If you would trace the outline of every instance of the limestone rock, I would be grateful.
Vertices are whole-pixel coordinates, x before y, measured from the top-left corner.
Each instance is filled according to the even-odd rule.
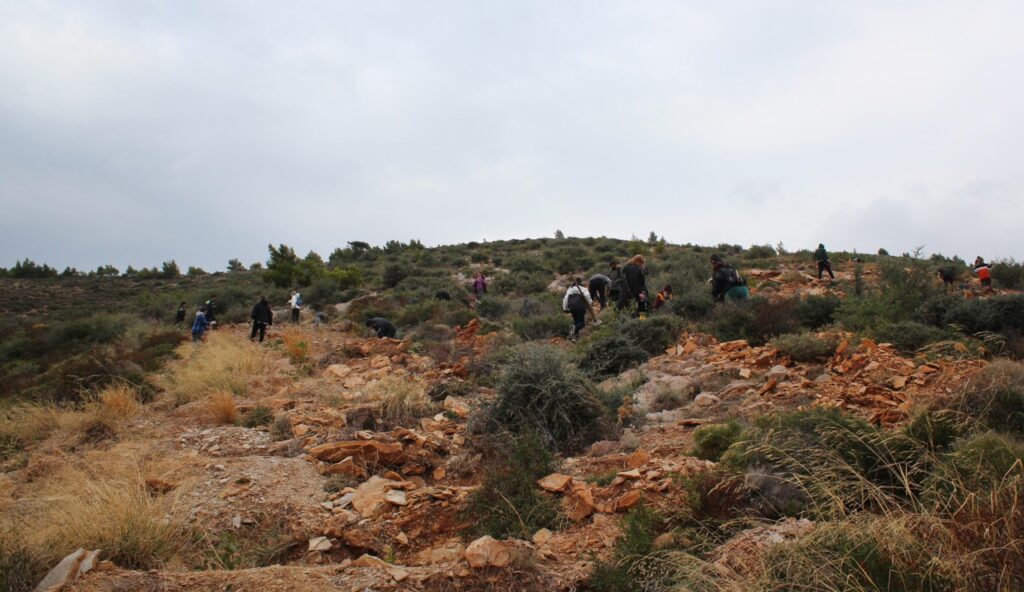
[[[323,536],[318,536],[308,541],[308,551],[313,552],[324,552],[329,550],[332,548],[332,544],[328,538]]]
[[[389,506],[386,496],[390,490],[403,486],[401,482],[383,479],[375,475],[358,487],[352,500],[352,505],[363,517],[370,518],[377,516]]]
[[[537,482],[540,487],[545,490],[551,492],[560,492],[565,490],[572,481],[572,477],[558,473],[553,473],[541,479]]]
[[[465,554],[466,561],[472,568],[497,567],[502,568],[508,566],[512,563],[516,545],[507,541],[499,541],[489,536],[484,536],[473,541],[466,547]]]
[[[82,547],[62,559],[43,579],[35,588],[35,592],[56,592],[68,585],[74,584],[78,578],[94,568],[98,559],[99,550],[87,551]]]

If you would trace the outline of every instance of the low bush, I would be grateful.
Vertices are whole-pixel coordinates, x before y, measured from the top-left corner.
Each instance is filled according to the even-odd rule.
[[[242,426],[249,428],[254,428],[259,426],[270,425],[274,420],[274,416],[273,412],[270,408],[263,405],[257,405],[248,411],[242,419]]]
[[[488,296],[479,302],[476,307],[477,314],[488,319],[501,319],[508,313],[511,308],[509,301],[505,298],[498,296]]]
[[[611,424],[608,414],[597,398],[595,387],[581,372],[571,365],[562,349],[550,345],[524,344],[510,349],[502,359],[496,382],[498,398],[485,412],[488,420],[503,430],[515,432],[536,431],[558,451],[572,451],[577,450],[607,435]]]
[[[793,311],[801,326],[812,331],[833,323],[835,315],[842,303],[841,299],[832,293],[827,295],[810,295],[801,299],[796,303]]]
[[[791,300],[772,300],[756,297],[746,302],[726,303],[717,305],[712,313],[709,321],[710,331],[720,340],[725,341],[745,339],[752,345],[762,345],[774,337],[796,331],[801,327],[795,314],[795,303]]]
[[[741,426],[735,422],[718,424],[711,424],[700,426],[694,431],[695,457],[714,461],[718,461],[730,446],[738,440],[742,432]]]
[[[835,339],[823,338],[810,333],[794,333],[777,337],[769,343],[783,354],[798,362],[810,362],[827,358],[833,355],[837,347]]]
[[[903,352],[912,353],[929,344],[942,340],[946,335],[944,331],[924,324],[912,321],[904,321],[891,324],[886,324],[876,327],[871,334],[878,341],[891,343]]]
[[[578,364],[580,369],[595,380],[599,380],[617,375],[630,368],[637,366],[647,360],[650,356],[646,351],[623,335],[609,334],[603,334],[587,341],[582,349],[582,353]]]
[[[542,528],[557,529],[564,520],[556,497],[545,495],[536,485],[535,481],[555,471],[554,458],[545,445],[544,438],[535,432],[525,431],[516,435],[505,433],[486,438],[478,445],[481,451],[483,480],[479,488],[472,493],[464,513],[476,535],[486,534],[499,539],[516,537],[529,540],[533,533]]]
[[[571,321],[567,315],[548,315],[546,316],[533,316],[525,318],[517,318],[512,321],[512,328],[514,333],[521,338],[527,340],[539,340],[557,337],[567,337],[571,328]]]
[[[274,441],[278,441],[290,439],[294,435],[290,418],[285,414],[280,414],[275,417],[273,422],[271,425],[270,434]]]
[[[1024,436],[1024,366],[1017,362],[999,360],[985,367],[957,399],[954,406],[969,417],[974,418],[989,429],[1011,433],[1020,436]]]
[[[686,320],[695,321],[701,320],[708,316],[714,308],[715,304],[710,295],[705,292],[685,292],[674,297],[671,303],[671,309],[674,314]]]
[[[656,537],[666,530],[666,520],[653,509],[641,505],[634,508],[620,520],[621,537],[617,538],[610,561],[596,561],[588,580],[589,589],[599,592],[633,592],[637,590],[664,590],[671,582],[672,570],[669,564],[657,556],[654,542]]]

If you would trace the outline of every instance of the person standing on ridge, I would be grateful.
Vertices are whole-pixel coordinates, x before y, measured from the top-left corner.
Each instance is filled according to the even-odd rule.
[[[193,343],[198,343],[204,340],[205,332],[211,327],[206,315],[208,309],[203,305],[196,314],[194,322],[191,331]]]
[[[291,316],[291,323],[299,323],[300,312],[302,301],[300,293],[297,291],[292,291],[289,301]]]
[[[205,313],[206,318],[211,328],[216,328],[216,312],[215,295],[211,295],[211,296],[205,303],[206,312]]]
[[[596,316],[593,310],[593,302],[588,291],[584,290],[580,278],[575,278],[572,283],[568,288],[563,298],[563,311],[568,312],[572,315],[573,325],[569,340],[575,342],[586,323],[586,315],[588,310],[596,325],[597,321]]]
[[[819,280],[823,278],[823,272],[826,270],[833,281],[835,278],[829,258],[828,254],[823,244],[819,244],[817,249],[814,254],[814,257],[817,264],[817,276]]]
[[[178,327],[182,327],[184,324],[187,311],[187,307],[186,302],[181,302],[176,312],[175,319],[175,323]]]
[[[607,306],[607,291],[612,281],[609,277],[603,274],[596,274],[588,280],[588,291],[592,302],[596,299],[600,304],[601,311]]]
[[[978,256],[974,262],[975,272],[978,276],[981,285],[986,292],[991,291],[991,265],[986,263],[981,256]]]
[[[258,301],[254,306],[251,312],[252,326],[250,341],[255,340],[258,333],[258,337],[260,344],[264,341],[266,329],[273,324],[273,313],[264,295],[260,295]]]
[[[721,302],[725,300],[734,301],[744,301],[748,299],[749,293],[746,280],[738,273],[736,269],[730,266],[718,255],[711,255],[711,261],[713,269],[712,284],[712,295],[715,301]]]
[[[648,298],[648,293],[646,285],[645,269],[646,263],[644,257],[638,254],[633,257],[624,267],[622,271],[624,280],[624,289],[620,294],[618,309],[624,308],[631,298],[635,304],[634,316],[646,311]]]
[[[487,282],[482,272],[477,272],[474,280],[472,284],[472,291],[478,302],[482,299],[487,290]]]

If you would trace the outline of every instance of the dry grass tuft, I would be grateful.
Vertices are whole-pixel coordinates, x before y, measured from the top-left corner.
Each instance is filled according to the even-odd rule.
[[[241,336],[214,331],[207,342],[198,348],[189,343],[179,347],[178,352],[180,359],[170,364],[166,373],[157,379],[157,383],[172,396],[176,406],[197,400],[217,392],[227,391],[237,396],[251,395],[253,382],[271,374],[275,369],[267,349],[254,347]]]
[[[132,417],[138,412],[140,399],[136,388],[128,384],[120,383],[108,387],[99,393],[98,398],[103,413],[108,417],[116,419],[126,419]]]
[[[303,364],[308,360],[310,352],[310,346],[304,334],[299,330],[292,328],[288,328],[280,335],[286,352],[289,358],[294,365],[298,366]]]
[[[437,412],[438,408],[427,395],[424,387],[420,382],[410,379],[395,377],[387,377],[373,383],[368,387],[367,392],[371,399],[377,401],[378,411],[385,422],[400,425],[412,422],[422,417],[430,416]]]
[[[207,401],[205,407],[208,418],[213,422],[217,424],[233,424],[237,422],[239,417],[239,412],[235,402],[234,398],[230,392],[223,391],[212,394]]]

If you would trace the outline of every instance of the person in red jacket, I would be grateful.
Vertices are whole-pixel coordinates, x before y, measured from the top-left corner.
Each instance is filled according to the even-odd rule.
[[[978,276],[981,286],[987,291],[991,291],[991,266],[985,262],[981,256],[978,256],[974,262],[975,272]]]

